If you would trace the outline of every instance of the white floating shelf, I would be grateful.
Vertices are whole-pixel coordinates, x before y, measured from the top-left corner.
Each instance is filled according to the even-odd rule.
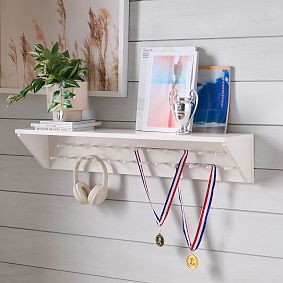
[[[217,165],[218,171],[218,181],[241,182],[247,182],[249,183],[254,181],[254,140],[252,134],[227,134],[223,135],[211,134],[195,134],[182,136],[171,133],[143,132],[137,132],[133,130],[117,129],[101,129],[93,131],[77,132],[51,131],[24,129],[16,129],[16,133],[24,144],[42,167],[52,169],[73,170],[77,158],[87,155],[95,154],[105,160],[110,173],[118,174],[139,175],[139,171],[135,161],[134,148],[140,148],[141,156],[144,163],[145,175],[149,176],[168,177],[172,177],[174,173],[174,164],[177,164],[182,154],[180,151],[186,149],[190,151],[187,163],[208,163]],[[189,164],[184,171],[183,177],[186,178],[207,180],[209,172],[204,168],[190,168]],[[91,162],[85,162],[86,170],[90,172],[99,172],[100,167]]]

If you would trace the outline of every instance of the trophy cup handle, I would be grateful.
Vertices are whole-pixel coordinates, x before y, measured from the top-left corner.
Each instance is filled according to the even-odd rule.
[[[190,124],[194,116],[198,106],[198,95],[196,90],[192,90],[191,89],[190,94],[193,93],[195,95],[195,99],[196,101],[194,109],[190,119],[189,118],[189,122]]]

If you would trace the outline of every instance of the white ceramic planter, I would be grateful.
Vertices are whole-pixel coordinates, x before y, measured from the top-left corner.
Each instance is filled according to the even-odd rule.
[[[83,110],[86,110],[88,106],[88,89],[87,82],[77,82],[80,86],[80,88],[68,88],[67,90],[71,91],[72,93],[77,94],[69,101],[71,101],[73,108],[67,109],[63,108],[61,109],[64,113],[62,121],[81,121],[82,119],[82,114]],[[60,90],[58,85],[54,85],[53,87],[47,87],[46,89],[47,101],[47,109],[52,102],[52,95],[55,91]],[[52,112],[54,121],[58,121],[58,111],[53,111],[55,112]],[[57,101],[60,102],[60,98],[58,98]]]

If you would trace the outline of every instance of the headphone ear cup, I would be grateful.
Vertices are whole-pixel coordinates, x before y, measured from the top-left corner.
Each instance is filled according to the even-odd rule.
[[[96,200],[99,193],[99,188],[100,190],[101,185],[96,185],[91,191],[88,196],[88,203],[92,205],[97,205],[97,201]]]
[[[79,182],[74,185],[73,190],[75,198],[82,204],[85,205],[89,203],[88,200],[88,196],[91,191],[89,185],[84,182]]]
[[[107,188],[103,187],[103,185],[96,185],[91,191],[88,196],[88,200],[89,204],[94,205],[99,205],[103,203],[107,197]]]

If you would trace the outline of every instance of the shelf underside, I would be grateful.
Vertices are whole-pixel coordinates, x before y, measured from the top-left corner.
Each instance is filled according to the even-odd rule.
[[[174,166],[179,160],[182,154],[182,150],[186,149],[190,150],[183,176],[185,178],[208,180],[209,170],[205,168],[198,168],[190,166],[191,163],[205,163],[217,165],[217,178],[219,181],[242,182],[253,182],[254,178],[253,141],[253,135],[249,134],[210,135],[198,134],[183,136],[178,136],[174,134],[154,133],[145,133],[128,130],[110,130],[108,129],[85,132],[64,132],[50,131],[16,130],[17,134],[42,167],[52,169],[73,170],[77,159],[87,155],[97,155],[105,161],[109,172],[116,174],[139,175],[138,167],[135,161],[134,148],[140,148],[141,158],[143,162],[144,171],[146,176],[171,177],[174,175]],[[99,172],[100,168],[96,163],[85,161],[83,169],[90,172]]]

